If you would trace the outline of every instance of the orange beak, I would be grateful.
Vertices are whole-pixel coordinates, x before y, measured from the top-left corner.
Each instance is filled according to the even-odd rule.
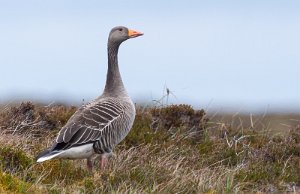
[[[143,34],[143,33],[137,31],[131,30],[129,28],[128,33],[129,38],[134,38],[140,36],[144,35]]]

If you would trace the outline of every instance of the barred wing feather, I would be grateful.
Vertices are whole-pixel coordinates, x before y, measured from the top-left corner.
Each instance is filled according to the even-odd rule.
[[[98,102],[95,101],[81,108],[73,115],[65,126],[61,130],[56,140],[56,144],[53,150],[60,149],[66,149],[70,147],[88,143],[98,141],[104,150],[110,150],[118,143],[124,138],[130,129],[134,119],[134,114],[127,114],[134,112],[134,108],[131,102],[121,101],[117,100],[113,98],[109,98]]]

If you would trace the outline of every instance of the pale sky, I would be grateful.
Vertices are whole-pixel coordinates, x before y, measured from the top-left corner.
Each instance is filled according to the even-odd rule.
[[[119,53],[119,63],[124,83],[130,95],[135,100],[142,99],[146,102],[161,98],[165,84],[177,97],[170,96],[171,103],[185,103],[208,109],[254,111],[267,109],[300,111],[300,1],[253,0],[249,1],[165,1],[106,1],[52,0],[44,1],[30,0],[24,1],[18,0],[0,1],[0,102],[30,99],[46,100],[50,102],[63,100],[79,104],[83,98],[88,101],[100,95],[104,87],[107,67],[106,45],[108,33],[113,26],[123,25],[144,32],[144,36],[129,40],[122,44]]]

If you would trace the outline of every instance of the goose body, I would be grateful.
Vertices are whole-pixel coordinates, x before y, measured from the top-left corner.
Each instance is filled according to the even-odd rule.
[[[96,154],[100,154],[102,160],[101,165],[104,165],[109,155],[111,155],[113,148],[124,139],[129,132],[133,124],[135,116],[135,107],[126,90],[123,84],[119,70],[118,63],[118,50],[121,43],[127,39],[139,36],[144,34],[119,26],[121,27],[116,27],[111,30],[108,41],[108,67],[106,83],[103,94],[99,97],[86,105],[84,105],[77,110],[60,131],[52,147],[44,151],[37,156],[37,163],[56,158],[69,159],[82,159],[86,158],[88,166],[91,170],[92,166],[91,158]]]

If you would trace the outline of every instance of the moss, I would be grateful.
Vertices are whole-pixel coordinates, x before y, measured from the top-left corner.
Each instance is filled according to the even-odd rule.
[[[9,191],[19,192],[24,193],[24,191],[25,183],[21,182],[17,179],[8,174],[2,173],[1,172],[0,178],[0,182],[3,189]]]
[[[0,173],[0,186],[1,186],[0,190],[4,190],[6,194],[9,191],[13,193],[43,193],[43,190],[37,188],[31,184],[20,180],[12,175],[1,172]]]
[[[32,159],[27,156],[25,152],[17,148],[13,148],[12,146],[4,146],[0,147],[0,155],[1,169],[5,171],[11,172],[22,171],[26,170],[32,163],[33,162]]]

